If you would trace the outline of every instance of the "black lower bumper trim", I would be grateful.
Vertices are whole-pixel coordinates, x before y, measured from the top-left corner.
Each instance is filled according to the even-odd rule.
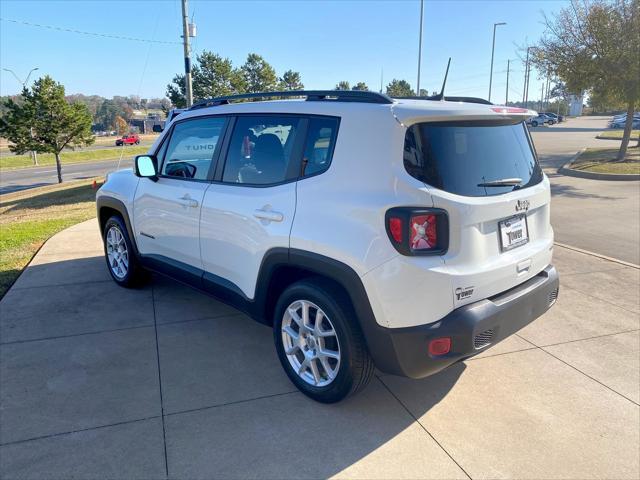
[[[365,332],[371,353],[378,368],[385,373],[401,375],[413,378],[421,378],[437,372],[452,364],[477,354],[516,332],[546,312],[555,302],[558,294],[559,278],[555,267],[550,265],[533,278],[499,295],[458,308],[440,320],[431,324],[405,328],[391,329],[378,326]],[[451,351],[446,355],[431,357],[428,352],[428,341],[441,337],[451,337]]]

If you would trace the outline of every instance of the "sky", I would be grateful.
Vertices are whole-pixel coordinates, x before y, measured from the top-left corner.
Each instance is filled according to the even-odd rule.
[[[289,69],[300,72],[307,89],[332,89],[342,79],[354,84],[362,80],[373,90],[380,90],[381,75],[385,85],[394,78],[407,80],[415,89],[417,76],[420,0],[247,1],[189,0],[189,12],[198,28],[192,47],[193,56],[206,49],[230,58],[236,67],[244,62],[248,53],[258,53],[274,66],[278,75]],[[110,97],[117,95],[138,95],[144,98],[163,97],[172,78],[184,68],[181,40],[182,29],[180,0],[111,1],[53,0],[0,0],[0,67],[14,71],[23,81],[33,67],[39,67],[29,81],[46,73],[65,85],[67,93],[95,94]],[[496,31],[492,101],[501,104],[505,101],[507,60],[511,59],[509,101],[521,100],[524,78],[522,46],[534,44],[544,32],[543,13],[552,14],[568,4],[566,0],[442,1],[424,1],[421,87],[431,92],[440,90],[448,57],[452,60],[446,91],[448,95],[488,97],[493,23],[507,22]],[[11,73],[1,70],[0,75],[0,95],[19,93],[21,86]],[[529,99],[539,99],[542,83],[534,73],[531,77]],[[58,28],[148,41],[144,41],[67,32]],[[38,27],[15,22],[44,25],[52,28]]]

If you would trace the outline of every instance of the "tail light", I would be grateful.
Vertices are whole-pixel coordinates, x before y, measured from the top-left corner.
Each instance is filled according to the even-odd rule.
[[[396,207],[387,211],[385,220],[387,233],[392,244],[402,255],[443,255],[448,249],[449,232],[448,217],[445,210],[433,208]]]

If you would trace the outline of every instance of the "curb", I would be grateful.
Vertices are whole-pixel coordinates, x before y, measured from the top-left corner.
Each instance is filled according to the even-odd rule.
[[[568,176],[586,179],[613,181],[635,181],[640,180],[640,174],[612,174],[593,172],[575,170],[570,168],[572,163],[587,149],[585,147],[579,151],[569,160],[559,168],[556,173]]]
[[[620,264],[631,268],[640,269],[640,265],[618,259],[583,249],[562,243],[558,242],[554,242],[554,245],[557,246],[574,251],[606,260],[611,262]]]

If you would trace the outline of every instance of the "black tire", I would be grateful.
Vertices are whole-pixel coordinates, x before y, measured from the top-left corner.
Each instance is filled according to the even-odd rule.
[[[538,126],[538,122],[536,121],[532,121],[531,124],[533,127],[537,127]]]
[[[103,244],[108,271],[113,279],[118,285],[129,288],[139,287],[147,281],[148,277],[147,272],[143,269],[138,260],[133,245],[122,217],[118,215],[114,215],[106,221],[103,231]],[[126,246],[128,265],[128,269],[124,275],[118,275],[115,270],[119,270],[111,264],[109,257],[108,235],[111,229],[116,229],[122,237],[123,242]]]
[[[311,278],[292,284],[281,294],[275,309],[273,327],[275,345],[279,359],[287,375],[300,391],[314,400],[324,403],[335,403],[363,389],[370,381],[374,371],[374,366],[361,331],[358,325],[355,312],[348,297],[332,283],[320,278]],[[296,301],[308,301],[318,306],[330,320],[339,343],[340,361],[335,378],[327,386],[314,386],[302,379],[293,368],[285,352],[281,331],[285,310]]]

